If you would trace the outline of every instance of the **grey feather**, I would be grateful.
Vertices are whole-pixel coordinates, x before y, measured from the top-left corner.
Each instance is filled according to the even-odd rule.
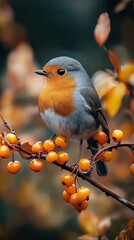
[[[97,93],[94,87],[93,86],[89,86],[91,87],[81,89],[81,93],[82,95],[85,99],[87,103],[86,108],[87,106],[87,108],[94,117],[97,122],[102,126],[103,131],[107,134],[108,138],[108,142],[110,141],[110,137],[108,125],[106,118],[105,113],[102,107]]]

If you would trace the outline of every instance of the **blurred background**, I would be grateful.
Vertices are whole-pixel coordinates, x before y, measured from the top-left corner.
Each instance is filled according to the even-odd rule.
[[[124,133],[124,142],[134,142],[134,99],[128,94],[126,86],[123,82],[119,82],[114,76],[109,74],[105,69],[115,71],[105,51],[95,43],[93,32],[99,15],[103,12],[107,11],[111,20],[111,33],[106,45],[108,49],[112,49],[117,55],[121,64],[133,64],[134,56],[134,10],[133,1],[129,0],[123,1],[115,0],[111,1],[103,0],[70,0],[66,1],[62,0],[26,0],[12,0],[8,1],[4,0],[0,0],[0,111],[5,119],[15,130],[22,142],[28,141],[32,144],[39,140],[43,141],[49,138],[53,134],[45,126],[40,117],[37,106],[37,100],[39,92],[43,85],[43,79],[39,76],[35,75],[34,71],[41,68],[48,61],[54,57],[65,55],[75,58],[82,63],[91,77],[94,84],[100,96],[106,112],[111,132],[116,128],[122,129]],[[102,223],[103,233],[111,240],[115,238],[126,225],[129,219],[132,219],[133,212],[120,204],[92,186],[85,183],[91,190],[91,199],[89,205],[88,210],[78,214],[71,206],[62,200],[62,194],[63,188],[59,180],[61,173],[60,169],[55,166],[49,166],[45,163],[45,169],[39,173],[32,172],[29,168],[29,162],[16,155],[16,159],[21,161],[23,165],[22,169],[17,175],[12,175],[6,171],[6,166],[9,160],[0,159],[0,239],[19,239],[21,240],[30,238],[34,239],[65,240],[69,239],[72,240],[78,239],[89,240],[98,233],[96,227],[98,223]],[[114,152],[113,162],[108,163],[109,173],[107,177],[98,177],[95,170],[93,174],[95,178],[112,189],[118,194],[133,202],[133,180],[129,170],[129,167],[133,160],[130,150],[124,148]],[[67,150],[72,162],[77,158],[78,148],[77,142],[72,142]],[[127,81],[133,88],[134,82],[134,70]],[[88,156],[88,152],[86,143],[83,148],[83,157]],[[2,121],[0,121],[0,130],[5,131]],[[120,94],[120,83],[123,89]],[[102,87],[105,91],[102,94]],[[114,98],[117,100],[117,107]],[[114,106],[110,104],[114,101]],[[102,81],[102,85],[98,84]],[[115,84],[117,87],[115,92]]]

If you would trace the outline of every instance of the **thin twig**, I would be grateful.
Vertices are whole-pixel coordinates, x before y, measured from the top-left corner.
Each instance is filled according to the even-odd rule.
[[[113,198],[130,209],[134,211],[134,204],[116,194],[116,193],[90,176],[88,176],[85,174],[77,170],[77,176],[88,182],[94,186],[99,189],[103,192],[108,196],[112,197]],[[110,150],[114,148],[125,147],[133,148],[134,146],[134,144],[115,144],[117,145],[109,146],[108,146],[102,149],[95,154],[95,160],[100,153],[101,152],[106,150]],[[31,154],[29,151],[25,150],[22,146],[18,146],[16,145],[14,146],[18,148],[17,149],[27,154],[27,159],[39,158],[39,155],[37,154]],[[56,162],[53,163],[53,164],[59,167],[72,173],[74,170],[74,168],[67,165],[61,165]],[[46,155],[44,154],[45,155],[40,155],[40,159],[44,160],[46,159]],[[10,145],[9,144],[10,148],[12,147],[11,143]],[[8,145],[8,142],[7,143]]]
[[[4,124],[5,128],[7,128],[11,133],[15,134],[15,133],[14,129],[11,129],[11,128],[7,122],[6,122],[1,113],[0,112],[0,116]]]
[[[98,161],[96,160],[99,155],[103,152],[106,151],[110,151],[114,149],[117,149],[123,147],[127,147],[131,149],[131,151],[134,151],[134,144],[131,144],[127,143],[129,144],[125,143],[116,143],[116,144],[109,146],[111,145],[102,148],[97,151],[92,157],[94,161]]]

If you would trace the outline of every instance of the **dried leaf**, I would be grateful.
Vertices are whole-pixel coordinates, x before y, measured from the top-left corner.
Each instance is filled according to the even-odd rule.
[[[22,147],[27,151],[31,153],[32,153],[32,146],[33,145],[29,144],[29,142],[26,142],[22,144]],[[24,159],[27,159],[27,154],[25,152],[21,151],[19,151],[20,156]]]
[[[130,219],[127,225],[127,231],[126,229],[122,230],[118,236],[117,236],[115,240],[133,240],[134,238],[134,219],[131,220]]]
[[[121,106],[123,98],[126,93],[126,86],[122,83],[120,82],[117,86],[110,90],[110,91],[105,98],[105,103],[104,103],[105,108],[108,113],[110,117],[114,117],[117,113]]]
[[[102,13],[99,17],[96,25],[94,31],[94,36],[97,43],[101,46],[103,46],[107,40],[109,36],[111,28],[110,30],[110,21],[109,16],[107,12],[103,12],[105,13]]]
[[[130,2],[131,0],[130,1],[126,0],[122,0],[115,6],[114,11],[114,13],[118,13],[124,10]]]
[[[111,62],[114,68],[117,73],[120,71],[120,65],[119,60],[116,54],[112,51],[105,48],[106,51],[108,55],[109,59]]]
[[[129,239],[133,239],[134,237],[134,219],[131,220],[130,219],[127,225],[127,228]]]

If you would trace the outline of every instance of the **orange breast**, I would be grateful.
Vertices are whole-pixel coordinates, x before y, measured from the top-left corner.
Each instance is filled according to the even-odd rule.
[[[38,103],[39,111],[42,112],[43,112],[48,109],[54,109],[55,113],[65,117],[65,116],[69,116],[75,109],[75,107],[73,101],[73,93],[76,86],[76,84],[74,80],[69,77],[69,78],[64,76],[64,78],[60,77],[58,78],[53,76],[51,79],[47,79],[47,83],[45,87],[42,90],[40,94],[38,99]]]

